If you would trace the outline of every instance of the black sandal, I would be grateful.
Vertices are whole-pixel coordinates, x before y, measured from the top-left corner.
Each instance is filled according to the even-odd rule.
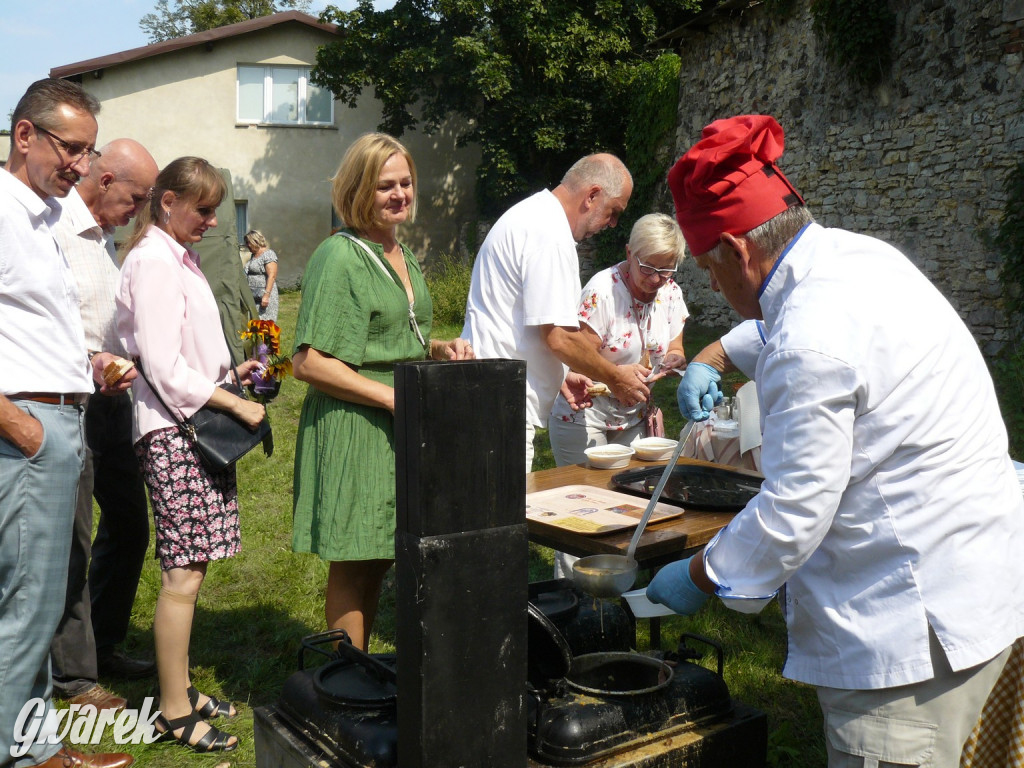
[[[158,735],[157,741],[173,740],[199,753],[207,753],[221,751],[227,752],[232,751],[238,746],[238,738],[232,743],[228,740],[233,736],[209,724],[209,731],[194,743],[189,742],[197,724],[204,721],[198,712],[193,712],[187,716],[169,720],[159,713],[153,723]],[[173,732],[179,728],[183,729],[180,737],[174,736]]]
[[[229,702],[223,702],[211,695],[208,695],[208,700],[201,708],[198,705],[200,693],[195,687],[188,687],[187,692],[188,698],[195,712],[205,719],[209,719],[222,716],[227,719],[231,719],[237,716],[237,708],[234,714],[230,711],[233,705]]]

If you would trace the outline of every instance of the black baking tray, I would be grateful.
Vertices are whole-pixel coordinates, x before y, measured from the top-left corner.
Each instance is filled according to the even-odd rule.
[[[733,512],[741,510],[760,490],[760,478],[723,468],[683,464],[675,467],[667,481],[659,500],[697,510]],[[629,470],[612,476],[611,482],[617,490],[648,498],[652,495],[664,472],[665,464],[646,468]]]

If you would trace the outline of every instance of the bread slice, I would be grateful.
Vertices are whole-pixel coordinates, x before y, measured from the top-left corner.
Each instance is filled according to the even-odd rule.
[[[105,367],[103,371],[103,378],[106,386],[113,386],[129,371],[134,367],[134,363],[130,360],[122,358],[116,358],[109,363]]]

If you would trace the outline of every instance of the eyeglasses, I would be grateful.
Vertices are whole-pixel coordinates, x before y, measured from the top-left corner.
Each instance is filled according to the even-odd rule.
[[[662,269],[646,264],[640,260],[639,256],[635,256],[640,272],[646,276],[652,276],[657,275],[663,277],[670,277],[674,275],[676,271],[676,267],[670,268]]]
[[[44,134],[54,140],[65,153],[74,161],[79,160],[88,156],[89,161],[95,160],[101,157],[101,153],[93,147],[80,143],[72,143],[65,140],[48,130],[33,123],[35,130]]]

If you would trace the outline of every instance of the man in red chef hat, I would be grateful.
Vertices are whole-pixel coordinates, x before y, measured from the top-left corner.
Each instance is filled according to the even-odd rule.
[[[696,263],[741,316],[752,319],[693,358],[677,395],[683,415],[699,421],[715,402],[721,373],[737,366],[754,374],[761,408],[763,482],[759,493],[698,556],[662,568],[648,588],[648,597],[686,615],[695,612],[712,593],[736,610],[756,612],[777,594],[789,626],[785,676],[816,686],[824,717],[830,768],[892,764],[953,768],[1013,644],[1024,632],[1024,506],[991,379],[974,340],[952,306],[904,255],[880,240],[816,224],[797,191],[775,164],[783,149],[783,131],[771,116],[747,115],[713,122],[667,175],[680,225]]]

